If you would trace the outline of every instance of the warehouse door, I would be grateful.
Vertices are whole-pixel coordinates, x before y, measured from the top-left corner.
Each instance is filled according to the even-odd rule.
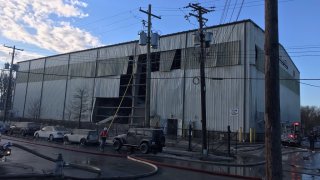
[[[178,120],[176,119],[168,119],[167,124],[167,135],[174,136],[176,137],[177,136],[178,124]]]

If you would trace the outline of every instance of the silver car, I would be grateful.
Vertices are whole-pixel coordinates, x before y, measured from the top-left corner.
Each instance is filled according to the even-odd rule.
[[[96,130],[84,129],[75,129],[71,131],[73,132],[64,135],[64,139],[63,139],[65,144],[70,143],[80,143],[80,145],[94,144],[98,144],[99,142],[99,138],[98,133]]]
[[[42,129],[35,132],[34,135],[35,138],[45,138],[49,140],[50,141],[52,141],[56,139],[60,139],[62,140],[65,134],[69,133],[69,132],[66,128],[59,126],[46,126],[42,128]]]

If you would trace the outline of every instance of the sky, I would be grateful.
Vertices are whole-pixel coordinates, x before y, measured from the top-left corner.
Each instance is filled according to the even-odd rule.
[[[21,61],[46,56],[129,41],[137,40],[139,31],[146,28],[142,25],[142,20],[147,20],[146,14],[140,13],[139,8],[147,10],[148,4],[152,4],[152,12],[162,19],[153,19],[152,30],[158,32],[163,35],[197,28],[197,21],[193,18],[185,19],[185,15],[189,13],[189,9],[183,8],[190,3],[198,3],[206,7],[215,7],[215,11],[204,15],[209,20],[205,25],[210,26],[246,19],[251,19],[257,24],[264,29],[264,0],[148,0],[26,0],[0,0],[0,43],[9,46],[15,46],[25,51],[17,51],[14,61]],[[287,50],[300,72],[300,79],[309,79],[300,81],[301,105],[320,106],[320,62],[320,21],[319,0],[278,0],[279,6],[279,41]],[[0,45],[0,66],[11,60],[11,49]]]

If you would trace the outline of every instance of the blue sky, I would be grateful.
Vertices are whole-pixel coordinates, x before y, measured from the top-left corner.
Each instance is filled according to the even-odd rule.
[[[198,2],[207,7],[216,6],[216,11],[206,15],[208,26],[235,21],[239,13],[238,20],[251,19],[264,29],[264,0],[245,0],[239,15],[242,0],[201,0],[197,1],[177,0],[66,0],[52,0],[48,1],[34,0],[0,0],[0,44],[14,45],[26,51],[17,53],[16,60],[20,61],[36,57],[56,54],[127,41],[136,40],[138,32],[143,28],[141,20],[146,19],[146,15],[138,11],[140,7],[147,9],[148,4],[152,4],[153,13],[162,16],[161,20],[153,19],[153,30],[163,34],[167,34],[197,28],[195,19],[191,18],[189,23],[183,16],[190,12],[184,8],[189,2]],[[279,0],[279,34],[280,42],[287,50],[300,71],[302,79],[320,79],[320,38],[319,34],[320,30],[319,12],[320,0]],[[313,105],[320,106],[320,81],[316,80],[302,81],[310,85],[301,84],[301,105]],[[0,63],[8,62],[10,49],[0,47]],[[319,86],[314,87],[309,85]]]

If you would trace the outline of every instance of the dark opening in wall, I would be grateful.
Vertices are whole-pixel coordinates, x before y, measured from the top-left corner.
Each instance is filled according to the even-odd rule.
[[[159,71],[160,61],[160,52],[155,52],[150,54],[152,55],[150,56],[151,60],[151,72]]]
[[[144,101],[145,100],[146,86],[145,88],[146,80],[146,61],[147,57],[146,54],[141,54],[140,56],[139,54],[137,65],[136,80],[136,86],[137,90],[136,95],[138,95],[140,99]]]
[[[171,70],[176,69],[181,69],[181,49],[177,49],[175,53],[175,54],[171,68]]]

